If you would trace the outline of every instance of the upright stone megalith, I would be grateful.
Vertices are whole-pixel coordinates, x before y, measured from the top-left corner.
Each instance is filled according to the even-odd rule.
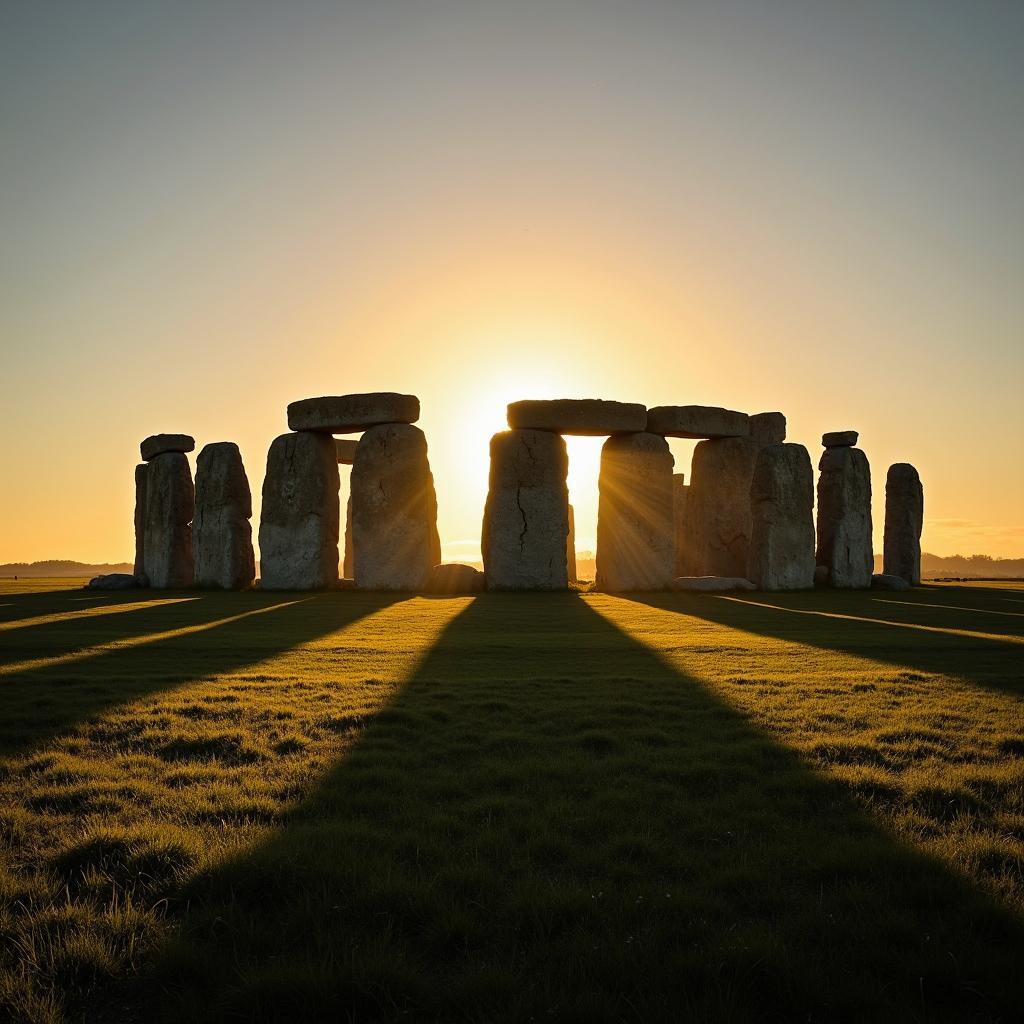
[[[482,550],[487,589],[492,590],[561,590],[567,587],[568,494],[566,485],[568,462],[565,441],[558,433],[533,429],[512,429],[493,435],[490,444],[490,477],[482,531]]]
[[[168,451],[155,456],[149,461],[146,473],[145,520],[143,563],[150,586],[157,589],[189,587],[193,581],[192,523],[194,510],[194,487],[187,456],[179,451]]]
[[[690,562],[688,522],[686,508],[688,497],[689,487],[685,481],[685,473],[675,473],[672,478],[673,490],[673,512],[675,545],[673,577],[683,577],[688,575]]]
[[[411,591],[424,589],[431,569],[439,560],[436,526],[437,505],[428,459],[427,442],[422,430],[409,424],[395,423],[371,427],[360,438],[351,477],[353,567],[356,586],[362,589]]]
[[[917,470],[911,464],[899,463],[889,467],[886,480],[886,498],[883,555],[884,574],[898,577],[913,586],[919,585],[921,580],[921,548],[920,541],[923,524],[923,489]]]
[[[350,491],[346,505],[346,517],[344,535],[343,570],[343,577],[350,580],[354,580],[354,555],[352,535],[352,497]]]
[[[264,589],[287,589],[308,590],[332,587],[338,579],[339,491],[340,483],[335,442],[331,435],[304,431],[280,435],[270,445],[264,482],[259,539],[261,562],[261,582]]]
[[[206,444],[197,458],[195,512],[193,527],[195,563],[195,582],[199,586],[231,590],[248,588],[255,579],[255,564],[250,520],[252,513],[251,492],[238,446],[230,441]]]
[[[806,448],[798,444],[777,443],[762,448],[758,455],[750,488],[751,528],[746,576],[761,590],[773,591],[813,588],[815,564],[815,535],[813,514],[814,484],[812,465]]]
[[[145,546],[146,506],[146,487],[148,463],[141,463],[135,467],[135,496],[134,519],[135,547],[134,575],[139,583],[143,584],[146,579],[144,550]]]
[[[817,540],[816,565],[827,571],[826,584],[834,588],[855,589],[870,587],[873,568],[870,466],[863,450],[845,445],[827,446],[819,462],[819,478],[817,488]]]
[[[748,551],[751,528],[750,503],[750,487],[757,456],[763,445],[745,437],[725,437],[699,442],[694,449],[686,508],[688,548],[684,575],[744,578],[747,571]]]
[[[575,542],[575,528],[574,509],[571,503],[567,505],[568,534],[566,540],[566,555],[567,577],[568,582],[573,583],[578,582]]]
[[[596,588],[609,593],[666,589],[674,576],[673,457],[664,436],[643,432],[611,436],[603,445],[600,470],[596,562]]]

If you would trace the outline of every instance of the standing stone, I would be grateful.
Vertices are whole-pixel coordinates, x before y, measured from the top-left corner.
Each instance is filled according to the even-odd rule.
[[[360,438],[351,477],[353,568],[357,588],[377,590],[421,590],[426,585],[430,570],[439,560],[436,526],[436,499],[428,460],[427,443],[422,430],[409,424],[396,423],[371,427]]]
[[[336,439],[335,443],[337,455],[337,460],[340,465],[347,465],[351,466],[354,462],[358,441],[353,439]]]
[[[146,576],[144,555],[145,541],[146,509],[146,486],[148,463],[143,463],[136,466],[135,471],[135,503],[134,516],[135,550],[134,575],[140,585],[144,585]]]
[[[869,588],[873,571],[870,467],[864,451],[850,446],[826,447],[819,463],[816,564],[828,569],[828,586],[843,589]]]
[[[921,579],[921,549],[920,540],[923,524],[923,489],[917,470],[911,464],[899,463],[889,467],[886,480],[886,496],[883,559],[883,571],[885,575],[898,577],[911,586],[919,586]]]
[[[192,585],[194,572],[191,523],[193,519],[195,492],[187,456],[181,452],[165,452],[150,459],[146,474],[145,529],[143,560],[150,586],[157,589],[181,588]]]
[[[290,589],[305,590],[327,588],[337,583],[338,573],[339,492],[340,480],[334,439],[327,433],[299,432],[278,436],[270,445],[264,482],[259,540],[261,559],[261,581],[264,589]]]
[[[596,588],[609,593],[666,589],[674,577],[673,458],[666,439],[650,432],[611,436],[602,447],[600,474],[596,561]]]
[[[344,579],[354,580],[354,556],[352,536],[352,497],[350,492],[347,500],[346,511],[346,521],[344,537],[343,574]]]
[[[564,439],[558,434],[542,430],[514,429],[493,435],[490,444],[490,477],[482,531],[482,553],[488,590],[563,590],[568,582],[566,556],[568,531],[567,452]]]
[[[702,441],[696,445],[692,458],[691,477],[686,506],[688,549],[684,575],[743,578],[747,572],[748,550],[751,530],[750,487],[757,456],[762,446],[748,438],[733,437]]]
[[[747,576],[759,589],[769,591],[808,589],[814,586],[815,560],[815,534],[813,514],[814,482],[812,466],[808,452],[803,445],[782,443],[762,447],[757,459],[750,489],[751,523]]]
[[[251,492],[238,446],[230,441],[207,444],[198,455],[196,477],[196,505],[193,526],[195,558],[195,581],[197,585],[228,590],[243,589],[251,586],[255,578],[255,566],[250,519],[252,514]]]
[[[673,512],[675,547],[674,569],[673,576],[680,577],[688,574],[688,565],[692,558],[689,551],[690,541],[686,508],[689,489],[685,482],[685,473],[673,474]]]
[[[566,553],[567,579],[569,583],[574,583],[578,582],[575,545],[575,533],[574,510],[572,505],[568,504],[567,508],[568,518],[568,533],[566,543]]]

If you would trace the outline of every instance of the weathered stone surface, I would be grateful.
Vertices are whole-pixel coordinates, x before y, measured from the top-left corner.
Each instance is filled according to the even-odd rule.
[[[647,431],[656,434],[681,438],[706,439],[733,437],[747,437],[750,431],[749,418],[747,414],[717,407],[691,406],[662,406],[649,409],[647,416]]]
[[[747,576],[760,590],[773,591],[813,588],[815,567],[814,484],[812,464],[806,448],[802,445],[780,443],[766,446],[759,451],[750,487],[751,526]]]
[[[346,505],[346,517],[344,537],[343,572],[343,578],[354,579],[354,555],[352,533],[352,498],[350,492]]]
[[[385,392],[311,398],[290,403],[288,407],[288,425],[291,430],[331,433],[352,433],[364,431],[374,426],[393,423],[408,424],[416,422],[420,415],[420,403],[416,396]]]
[[[125,590],[138,588],[141,584],[139,578],[136,574],[113,573],[98,576],[91,579],[84,589],[97,590]]]
[[[134,573],[140,580],[145,576],[144,549],[145,543],[146,499],[146,483],[148,467],[148,463],[143,463],[135,467],[135,496],[134,519],[135,546]]]
[[[425,586],[431,567],[440,560],[436,529],[436,500],[429,464],[426,438],[419,428],[406,424],[387,424],[370,428],[361,436],[351,478],[354,579],[360,589],[412,591],[421,590]]]
[[[687,499],[688,538],[687,576],[703,576],[744,577],[747,571],[748,548],[751,529],[750,502],[750,486],[760,445],[748,438],[735,437],[703,441],[696,445],[692,459],[691,478]]]
[[[828,447],[823,453],[819,463],[816,564],[829,569],[828,584],[835,589],[869,588],[873,571],[870,468],[863,450],[849,447]]]
[[[566,541],[566,552],[567,580],[571,583],[578,583],[575,542],[575,532],[574,509],[570,503],[567,507],[568,519],[568,533]]]
[[[827,566],[820,565],[816,565],[814,575],[814,586],[817,588],[827,587],[829,582],[829,570]]]
[[[193,451],[195,447],[195,440],[191,436],[182,434],[159,434],[149,436],[141,442],[140,449],[142,460],[148,462],[161,454],[174,452],[179,453],[188,453]]]
[[[596,588],[607,593],[666,589],[674,576],[673,459],[668,444],[662,436],[646,432],[611,436],[602,447],[599,486],[596,562]]]
[[[704,576],[696,577],[680,577],[673,580],[670,585],[672,590],[681,591],[716,593],[734,591],[752,591],[756,589],[755,585],[749,580],[739,577]]]
[[[479,593],[485,589],[485,574],[473,566],[456,563],[435,565],[430,570],[425,588],[426,593],[453,595]]]
[[[565,441],[559,434],[541,430],[514,429],[493,435],[490,444],[490,479],[482,532],[482,549],[487,588],[491,590],[558,590],[567,588],[566,548],[568,532],[567,455]]]
[[[166,452],[151,459],[146,476],[146,506],[143,561],[150,586],[159,589],[187,587],[193,583],[192,521],[194,510],[194,487],[187,456],[180,452]]]
[[[822,435],[822,444],[824,448],[841,447],[852,447],[856,446],[859,436],[859,432],[854,430],[841,431],[827,432]]]
[[[255,563],[250,520],[252,515],[251,492],[238,446],[230,441],[206,444],[198,456],[195,487],[196,501],[193,531],[195,562],[195,583],[200,586],[230,590],[247,588],[253,584],[255,577]]]
[[[786,441],[787,425],[785,414],[779,412],[765,412],[749,416],[750,438],[761,445],[781,444]]]
[[[888,468],[886,483],[886,498],[883,555],[884,574],[902,578],[908,585],[917,586],[921,581],[921,546],[920,541],[923,524],[923,488],[916,468],[907,463],[897,463]]]
[[[673,475],[673,513],[675,546],[674,551],[674,564],[673,577],[684,577],[688,571],[688,564],[692,557],[689,552],[690,542],[686,510],[689,488],[685,481],[685,474],[679,473]]]
[[[624,432],[644,431],[647,413],[644,405],[593,399],[559,399],[555,400],[525,400],[509,404],[507,408],[507,421],[511,429],[531,429],[552,431],[562,434],[594,436]]]
[[[358,441],[351,439],[336,439],[335,443],[338,463],[351,466],[354,462]]]
[[[339,491],[340,481],[334,441],[329,435],[309,432],[282,434],[270,445],[263,487],[259,540],[261,560],[261,584],[264,589],[320,589],[334,586],[338,578]]]
[[[912,589],[912,585],[901,577],[889,574],[874,574],[871,579],[871,588],[874,589],[892,591],[903,591]]]

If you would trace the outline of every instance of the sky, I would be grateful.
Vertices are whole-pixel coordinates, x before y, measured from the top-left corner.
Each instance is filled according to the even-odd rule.
[[[896,460],[915,463],[926,487],[925,551],[1024,557],[1024,5],[1016,2],[740,3],[570,2],[188,3],[0,3],[0,562],[60,558],[110,562],[132,559],[133,474],[141,438],[162,430],[239,443],[254,492],[255,528],[268,444],[286,429],[287,402],[316,395],[386,390],[418,394],[437,487],[445,558],[478,558],[490,434],[504,427],[505,403],[524,397],[582,397],[786,412],[790,436],[818,458],[822,431],[857,428],[874,473],[876,551],[881,549],[885,468]],[[569,439],[578,548],[593,548],[600,439]],[[677,471],[688,472],[692,443],[672,442]]]

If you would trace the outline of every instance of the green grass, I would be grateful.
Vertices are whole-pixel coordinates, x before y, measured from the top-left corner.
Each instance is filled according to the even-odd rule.
[[[714,1021],[1019,1020],[1024,1002],[1024,677],[1024,586],[929,587],[907,594],[848,593],[712,596],[496,595],[442,600],[357,594],[90,594],[49,581],[0,585],[0,1001],[11,1019],[45,1022],[163,1020]]]

